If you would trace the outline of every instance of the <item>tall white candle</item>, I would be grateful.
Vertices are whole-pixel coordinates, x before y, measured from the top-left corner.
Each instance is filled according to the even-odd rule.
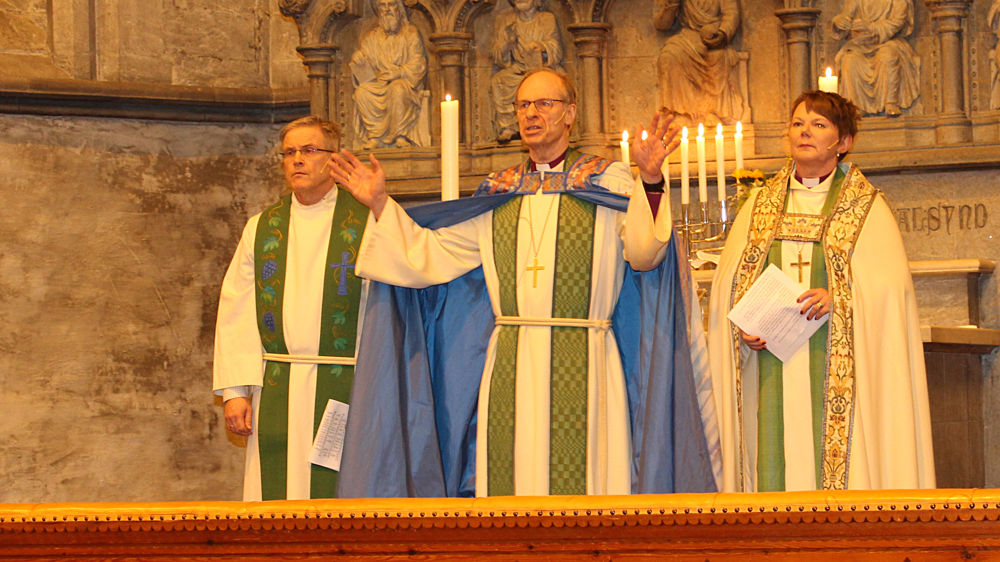
[[[622,135],[622,139],[620,143],[621,156],[621,160],[627,165],[625,166],[630,166],[630,151],[628,139],[628,131],[623,129]]]
[[[743,157],[743,140],[742,123],[738,120],[736,127],[736,131],[734,135],[734,145],[736,164],[735,163],[736,169],[743,169],[744,164]]]
[[[726,195],[725,168],[724,141],[724,137],[722,131],[722,124],[718,122],[715,138],[716,175],[717,181],[717,193],[719,201],[725,201]]]
[[[825,76],[820,76],[818,79],[818,89],[825,92],[834,93],[838,93],[838,77],[832,74],[832,67],[827,67]]]
[[[707,202],[707,167],[705,149],[704,127],[703,123],[699,123],[698,134],[696,138],[698,166],[698,190],[700,202]]]
[[[680,148],[681,178],[681,201],[684,206],[690,203],[690,187],[689,164],[689,134],[687,126],[682,128],[682,134]]]
[[[459,128],[459,100],[452,100],[449,93],[441,104],[441,164],[442,200],[451,200],[459,198],[459,150],[458,146]]]

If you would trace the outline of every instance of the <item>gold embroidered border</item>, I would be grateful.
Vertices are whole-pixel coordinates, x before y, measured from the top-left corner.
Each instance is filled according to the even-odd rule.
[[[776,238],[780,240],[786,240],[802,242],[818,242],[821,240],[827,224],[826,218],[822,215],[814,215],[794,213],[784,213],[781,217],[779,228]]]
[[[846,489],[847,485],[855,393],[855,378],[853,298],[851,286],[851,257],[865,219],[878,192],[864,177],[858,169],[852,166],[843,182],[839,198],[832,212],[828,229],[823,242],[827,265],[828,288],[831,298],[831,311],[828,323],[829,331],[823,431],[822,489]]]
[[[784,208],[788,180],[792,167],[790,162],[768,181],[758,194],[752,210],[747,242],[734,275],[730,304],[735,304],[742,298],[764,267],[777,225]],[[730,322],[733,353],[735,361],[735,378],[737,409],[738,442],[737,453],[738,458],[737,465],[739,484],[742,490],[746,481],[744,426],[742,387],[742,362],[740,349],[741,341],[739,329]]]
[[[831,307],[826,378],[821,485],[822,489],[846,489],[854,402],[853,302],[850,284],[850,259],[860,231],[877,191],[855,167],[851,166],[844,181],[823,239],[824,253],[826,257]],[[792,167],[790,163],[769,180],[755,201],[748,234],[748,240],[733,280],[731,303],[737,303],[758,276],[766,263],[768,252],[782,220],[788,180]],[[742,366],[739,330],[731,324],[733,352],[736,364],[736,388],[738,415],[738,469],[741,487],[746,480],[746,468],[743,461],[745,448],[742,403]]]

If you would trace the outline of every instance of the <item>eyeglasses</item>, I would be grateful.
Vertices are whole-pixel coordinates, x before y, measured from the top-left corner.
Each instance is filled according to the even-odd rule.
[[[337,151],[321,148],[311,145],[306,145],[299,148],[289,148],[281,151],[282,156],[287,159],[295,158],[296,153],[301,152],[303,155],[308,157],[314,155],[319,152],[333,153]]]
[[[528,111],[529,107],[533,104],[538,112],[542,113],[546,113],[552,110],[556,103],[566,103],[566,100],[547,98],[543,98],[535,100],[518,100],[512,103],[517,113],[523,113]]]

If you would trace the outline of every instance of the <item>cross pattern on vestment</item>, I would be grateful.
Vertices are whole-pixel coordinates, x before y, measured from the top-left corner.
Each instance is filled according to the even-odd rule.
[[[526,266],[526,270],[533,272],[533,288],[537,288],[537,278],[538,272],[545,269],[545,267],[538,264],[538,261],[537,257],[533,257],[534,263],[532,266]]]
[[[339,269],[339,274],[337,295],[348,295],[347,278],[347,270],[356,268],[354,265],[349,263],[350,253],[348,252],[342,252],[342,263],[338,264],[334,263],[329,266],[335,270]]]
[[[798,268],[798,282],[801,283],[803,282],[803,270],[805,266],[809,266],[812,262],[802,262],[802,253],[801,248],[798,252],[798,261],[790,264],[790,266]]]

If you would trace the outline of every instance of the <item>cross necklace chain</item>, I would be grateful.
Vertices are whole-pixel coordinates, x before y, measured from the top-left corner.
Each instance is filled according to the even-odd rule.
[[[537,194],[527,195],[528,203],[528,220],[529,232],[531,240],[530,251],[530,256],[533,262],[532,265],[526,265],[525,270],[526,272],[530,271],[533,275],[532,287],[537,289],[537,279],[539,271],[545,270],[545,266],[538,263],[538,258],[539,248],[553,210],[558,204],[558,199],[556,198],[551,202],[538,240],[536,241],[533,228],[534,219],[531,209],[531,201]]]

